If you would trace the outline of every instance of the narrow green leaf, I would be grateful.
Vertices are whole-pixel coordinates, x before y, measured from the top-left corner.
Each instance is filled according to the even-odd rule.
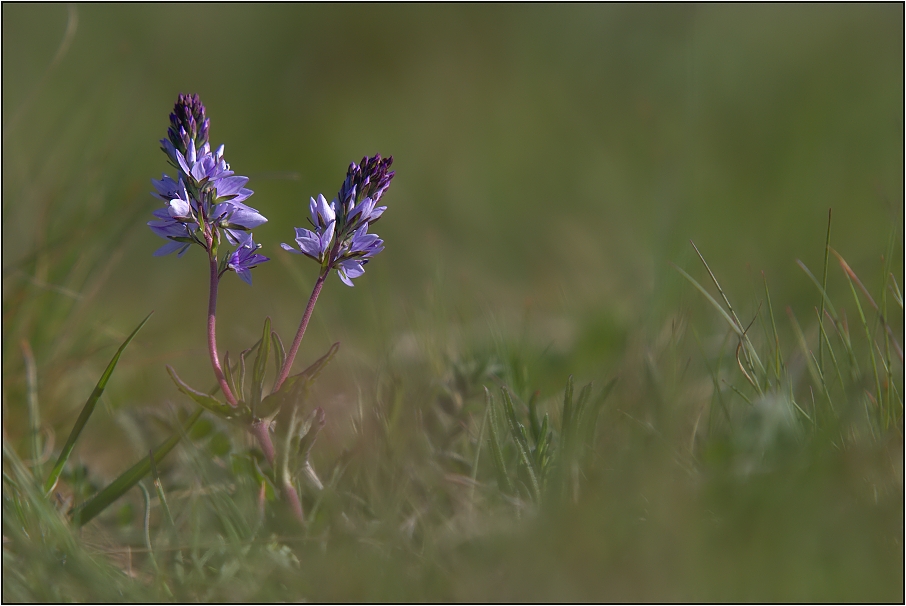
[[[840,255],[833,251],[837,256],[844,271],[847,275],[858,313],[867,339],[870,356],[870,360],[874,376],[877,400],[877,405],[882,407],[882,392],[880,384],[880,375],[878,369],[877,362],[874,350],[874,343],[869,326],[858,296],[853,279],[854,277],[858,279]],[[884,413],[880,409],[878,413]]]
[[[540,393],[536,390],[531,396],[528,403],[530,426],[533,442],[537,445],[542,438],[542,434],[537,414],[537,400]]]
[[[563,438],[563,445],[564,451],[569,451],[572,442],[573,414],[573,401],[574,385],[573,376],[569,375],[566,388],[564,394],[563,406],[561,420],[561,434]]]
[[[126,339],[118,349],[111,360],[82,409],[56,463],[52,469],[44,486],[45,495],[53,490],[64,467],[80,435],[92,413],[97,402],[103,393],[121,355],[127,346],[150,318],[153,313],[153,310],[140,323]]]
[[[277,332],[273,331],[271,333],[272,344],[275,354],[276,375],[279,376],[280,370],[281,370],[286,358],[285,348],[282,341]]]
[[[488,421],[489,410],[486,408],[479,430],[478,438],[476,442],[476,448],[471,473],[471,477],[473,481],[477,479],[479,459],[483,443],[485,429]]]
[[[719,293],[723,299],[731,315],[738,332],[742,336],[744,332],[742,328],[742,324],[717,279],[702,255],[694,243],[691,240],[690,242],[709,274]]]
[[[549,439],[550,435],[549,428],[549,414],[545,414],[541,423],[540,432],[540,438],[536,441],[535,455],[535,459],[539,469],[544,477],[544,471],[546,467]]]
[[[240,353],[238,386],[241,393],[245,393],[246,363],[246,357],[260,345],[260,341]]]
[[[296,449],[301,461],[300,466],[304,474],[313,485],[319,490],[323,490],[323,485],[311,464],[310,459],[310,454],[319,433],[323,428],[326,422],[324,410],[320,407],[316,407],[311,413],[297,434],[299,437]]]
[[[904,307],[904,300],[895,277],[892,273],[888,273],[891,282],[889,287],[894,296],[895,301],[902,310]]]
[[[765,294],[769,316],[771,321],[772,331],[772,336],[774,355],[774,369],[775,379],[779,385],[782,376],[783,359],[779,341],[779,334],[777,328],[768,286],[764,272],[762,272]]]
[[[150,536],[150,513],[151,505],[149,492],[142,482],[137,484],[142,494],[144,506],[143,527],[144,542],[151,564],[155,571],[159,574],[160,570],[155,556]]]
[[[745,350],[747,361],[751,358],[763,371],[764,368],[747,333],[717,279],[715,275],[694,243],[690,241],[690,243],[702,262],[726,305],[730,313],[729,315],[723,312],[723,308],[716,303],[697,282],[692,281],[726,317],[745,345]],[[692,278],[680,270],[688,279]]]
[[[526,468],[530,480],[532,493],[536,503],[541,503],[541,492],[540,483],[538,477],[538,471],[532,458],[526,438],[524,426],[517,420],[512,399],[508,389],[505,386],[501,388],[506,415],[521,459]]]
[[[818,388],[821,394],[826,395],[827,387],[824,377],[817,365],[817,360],[812,352],[809,348],[805,337],[798,322],[791,308],[787,307],[787,311],[794,329],[795,334],[806,360],[808,369],[814,385]]]
[[[828,209],[828,218],[823,268],[821,287],[822,293],[826,292],[827,279],[828,271],[831,229],[832,209]],[[818,365],[822,372],[824,372],[824,364],[823,343],[819,338],[819,346]],[[823,332],[823,315],[826,297],[825,295],[822,299],[818,315],[819,323]]]
[[[834,350],[824,326],[822,322],[819,325],[820,338],[824,341],[830,356],[838,378],[840,384],[841,390],[845,393],[846,390],[844,381],[840,367]]]
[[[810,270],[801,260],[797,259],[796,261],[798,266],[802,269],[819,290],[822,297],[821,302],[822,317],[825,306],[829,311],[829,313],[834,320],[838,317],[837,313],[828,295],[824,286],[818,280]]]
[[[880,308],[857,275],[843,258],[837,251],[830,249],[837,258],[842,268],[847,275],[855,295],[855,289],[853,284],[857,285],[864,295],[868,302],[878,315],[878,319],[888,334],[899,358],[902,363],[904,359],[904,355],[897,339]],[[862,311],[861,305],[859,305],[860,314],[864,321],[865,317]],[[867,330],[867,322],[864,322]]]
[[[149,462],[151,475],[153,483],[159,499],[159,501],[169,526],[171,529],[175,529],[175,523],[168,505],[163,487],[154,459],[154,452],[152,449],[149,453]]]
[[[35,360],[29,341],[24,339],[20,342],[26,373],[26,382],[29,428],[29,439],[32,462],[32,472],[38,483],[43,474],[41,469],[40,424],[40,411],[37,394],[37,374]]]
[[[243,402],[244,396],[242,392],[237,389],[237,385],[233,371],[237,369],[233,367],[232,368],[228,350],[224,355],[223,368],[226,380],[231,391],[241,404]]]
[[[263,387],[268,359],[270,354],[271,338],[270,340],[271,327],[270,318],[266,317],[262,335],[253,367],[251,392],[250,397],[250,405],[253,415],[257,416],[256,411],[261,401],[263,392]]]
[[[222,403],[212,396],[194,389],[189,386],[180,379],[174,369],[168,365],[166,369],[171,378],[177,386],[180,391],[187,395],[199,405],[220,417],[227,420],[232,420],[241,418],[245,416],[245,409],[235,408],[227,404]]]
[[[742,330],[717,301],[710,295],[705,288],[680,267],[671,263],[675,269],[703,294],[716,310],[718,310],[723,317],[737,335],[741,337],[742,335]]]
[[[339,348],[340,342],[335,342],[324,355],[303,371],[288,378],[277,392],[271,394],[263,399],[258,410],[258,418],[270,418],[279,411],[281,407],[287,403],[297,404],[310,386],[336,354]]]
[[[151,471],[151,459],[158,465],[187,432],[188,432],[205,410],[199,407],[185,422],[180,433],[169,438],[154,449],[152,456],[143,458],[88,501],[74,510],[72,516],[73,526],[78,527],[84,525],[100,513],[130,489]]]
[[[494,403],[493,398],[489,390],[485,386],[486,403],[490,432],[490,438],[492,454],[495,465],[498,475],[498,479],[503,488],[509,493],[513,493],[513,486],[506,469],[502,451],[502,441],[500,423]]]

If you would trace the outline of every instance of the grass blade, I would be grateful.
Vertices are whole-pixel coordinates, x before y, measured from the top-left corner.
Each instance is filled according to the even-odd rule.
[[[151,474],[154,486],[158,496],[159,501],[170,529],[175,529],[175,523],[167,502],[162,484],[154,459],[154,453],[152,449],[149,453],[149,462]]]
[[[508,493],[513,493],[513,486],[506,469],[502,451],[502,441],[500,423],[494,403],[493,398],[489,390],[485,386],[486,404],[489,424],[492,455],[498,475],[499,481]]]
[[[736,334],[741,338],[743,335],[741,327],[737,326],[737,324],[716,300],[710,295],[705,288],[679,266],[671,263],[674,268],[694,286],[703,294],[716,310],[718,310]]]
[[[29,427],[29,438],[32,461],[32,473],[39,483],[42,475],[41,468],[41,450],[39,442],[40,428],[40,413],[37,396],[37,377],[36,366],[33,353],[29,342],[23,339],[20,344],[26,371],[26,381]]]
[[[740,320],[715,276],[703,256],[691,240],[690,243],[704,265],[717,289],[726,304],[734,322],[738,333],[745,346],[746,359],[750,363],[750,368],[754,371],[751,365],[751,360],[754,360],[763,371],[764,368],[747,333],[748,328],[744,328]]]
[[[782,371],[784,364],[780,344],[779,335],[777,328],[768,286],[764,272],[762,273],[765,291],[765,296],[767,304],[768,312],[771,322],[773,335],[772,336],[774,350],[775,374],[775,379],[779,385],[782,375]]]
[[[180,433],[169,438],[154,449],[152,456],[143,458],[88,501],[76,509],[71,516],[74,527],[82,526],[95,517],[130,489],[150,472],[152,459],[155,465],[160,463],[163,459],[177,444],[181,439],[191,428],[205,410],[199,407],[185,422]]]
[[[286,358],[285,348],[281,339],[276,331],[272,331],[271,334],[272,343],[275,353],[275,358],[276,372],[278,377]]]
[[[530,481],[532,493],[536,503],[540,504],[541,500],[541,488],[535,463],[530,451],[525,434],[524,427],[518,421],[516,417],[513,402],[508,389],[505,386],[501,388],[506,416],[520,456],[526,468]]]
[[[244,395],[238,388],[233,371],[238,368],[238,363],[235,367],[231,367],[231,363],[228,350],[224,355],[223,368],[225,378],[230,389],[238,401],[241,406],[244,402]]]
[[[879,319],[892,341],[896,352],[901,362],[905,361],[903,352],[891,328],[887,322],[881,310],[861,281],[841,255],[831,248],[830,250],[837,258],[842,268],[849,278],[851,286],[854,282],[857,285],[872,307],[878,314]],[[859,310],[861,315],[864,323],[865,319],[859,304]],[[853,288],[854,296],[856,290]]]
[[[826,243],[824,253],[824,258],[821,287],[822,293],[823,294],[819,313],[819,324],[821,324],[821,329],[823,332],[823,314],[826,297],[826,291],[828,268],[831,229],[832,209],[828,209],[828,220],[826,238]],[[823,342],[819,339],[818,365],[822,373],[824,372],[823,359]]]
[[[263,387],[268,359],[270,355],[271,340],[270,338],[271,328],[270,318],[266,317],[264,324],[263,333],[253,366],[252,373],[252,387],[250,397],[250,405],[254,415],[262,399]]]
[[[573,403],[574,385],[573,376],[569,375],[567,384],[564,395],[561,423],[561,432],[563,443],[563,450],[568,453],[572,443],[573,415]]]
[[[114,355],[85,404],[66,442],[56,463],[52,469],[44,486],[45,495],[53,490],[64,467],[80,435],[92,413],[97,402],[103,393],[121,355],[126,347],[150,318],[154,311],[151,311],[125,340]]]

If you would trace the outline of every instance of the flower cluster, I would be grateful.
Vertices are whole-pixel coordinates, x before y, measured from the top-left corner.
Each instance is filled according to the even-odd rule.
[[[207,322],[207,343],[211,366],[227,404],[208,393],[200,392],[183,383],[172,368],[167,369],[179,389],[203,407],[226,420],[243,425],[255,437],[269,464],[276,470],[277,453],[270,436],[278,411],[287,402],[296,402],[299,390],[311,382],[307,372],[289,376],[326,277],[335,269],[343,283],[353,287],[352,280],[364,274],[364,265],[383,249],[383,240],[368,231],[387,208],[378,204],[395,174],[389,170],[393,158],[365,157],[360,164],[351,163],[337,196],[330,202],[321,194],[309,204],[311,229],[295,228],[297,249],[283,243],[283,249],[315,259],[321,267],[289,350],[285,350],[279,337],[267,318],[256,356],[255,369],[247,383],[244,359],[249,350],[242,353],[238,364],[230,364],[228,353],[221,360],[216,341],[216,314],[219,280],[229,270],[251,285],[251,269],[270,259],[258,252],[261,246],[253,241],[251,230],[268,221],[260,212],[245,203],[253,192],[245,187],[249,178],[235,175],[224,158],[223,145],[212,152],[209,140],[210,122],[198,95],[180,95],[172,113],[166,139],[161,140],[161,148],[176,172],[175,178],[164,173],[160,180],[152,179],[156,197],[165,204],[154,212],[148,227],[167,242],[154,253],[158,257],[177,251],[180,257],[195,243],[203,248],[209,257],[209,288]],[[292,479],[284,477],[281,489],[300,523],[306,521]],[[265,395],[263,368],[267,368],[272,341],[279,369],[270,395]],[[219,254],[219,247],[226,242],[236,248],[231,253]],[[315,364],[324,365],[336,350],[337,344]],[[300,428],[291,421],[285,435],[294,436]],[[318,430],[309,425],[301,440]],[[306,459],[304,469],[315,475]],[[319,425],[325,423],[322,410]]]
[[[351,163],[337,197],[328,203],[323,195],[310,199],[310,222],[314,229],[296,228],[296,241],[299,251],[284,242],[282,246],[285,250],[310,257],[321,264],[323,274],[327,274],[332,269],[336,269],[341,280],[348,286],[353,286],[352,279],[364,274],[364,265],[375,255],[383,250],[383,242],[377,235],[368,233],[369,226],[378,220],[387,207],[376,205],[389,185],[395,173],[388,170],[392,163],[392,156],[383,160],[379,154],[371,158],[364,158],[360,164]]]
[[[268,221],[258,210],[244,203],[254,192],[244,187],[249,178],[235,175],[223,156],[223,145],[212,153],[208,139],[209,123],[204,107],[197,95],[180,95],[170,119],[168,138],[161,140],[161,147],[178,173],[176,179],[164,174],[160,180],[151,179],[157,193],[151,194],[164,201],[165,207],[153,212],[156,219],[147,223],[154,233],[169,241],[154,253],[158,257],[178,250],[181,257],[193,243],[202,246],[213,259],[217,259],[217,248],[223,239],[238,248],[232,255],[224,258],[220,268],[220,275],[228,269],[234,271],[248,283],[251,279],[248,270],[269,259],[259,254],[248,254],[248,250],[256,250],[250,230]]]

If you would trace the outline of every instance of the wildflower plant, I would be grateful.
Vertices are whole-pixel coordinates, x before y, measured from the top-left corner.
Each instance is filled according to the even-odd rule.
[[[337,352],[338,342],[306,370],[291,376],[294,362],[319,295],[328,275],[335,270],[343,283],[353,287],[352,280],[364,275],[364,266],[383,249],[383,241],[369,230],[387,208],[378,204],[395,174],[389,170],[393,160],[376,155],[351,164],[336,197],[329,204],[322,194],[309,202],[310,228],[295,228],[296,248],[284,243],[282,248],[309,257],[321,265],[319,273],[289,352],[266,318],[261,339],[232,360],[226,351],[221,359],[216,338],[216,317],[219,281],[230,271],[251,286],[253,269],[270,260],[255,241],[251,230],[268,221],[260,211],[246,203],[254,192],[246,187],[249,178],[235,174],[225,159],[223,144],[212,151],[209,138],[210,120],[198,95],[180,95],[170,116],[167,137],[159,142],[174,172],[153,180],[154,196],[164,203],[147,224],[154,234],[167,241],[152,254],[159,257],[176,252],[180,258],[193,246],[202,248],[208,260],[209,294],[207,312],[207,346],[218,388],[208,394],[188,386],[169,365],[166,369],[178,388],[201,407],[184,422],[183,435],[206,410],[252,433],[271,470],[261,478],[263,496],[265,483],[277,484],[298,520],[304,522],[295,471],[302,472],[317,489],[322,486],[307,457],[327,417],[321,407],[304,414],[299,409],[313,380]],[[172,437],[73,512],[73,521],[78,525],[90,520],[142,479],[179,442],[179,435]],[[89,400],[44,488],[51,492],[122,351],[149,318],[145,319],[122,345]],[[266,368],[273,357],[277,377],[269,392],[264,385]],[[224,402],[215,394],[222,391]]]

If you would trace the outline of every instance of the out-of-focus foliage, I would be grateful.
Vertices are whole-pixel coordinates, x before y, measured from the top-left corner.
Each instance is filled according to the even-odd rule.
[[[4,600],[286,600],[897,601],[903,598],[902,368],[875,312],[856,286],[875,350],[868,343],[847,276],[831,255],[826,292],[835,308],[823,341],[815,315],[822,296],[796,259],[822,280],[828,207],[833,213],[831,242],[876,300],[902,347],[903,223],[903,5],[721,5],[47,5],[3,4],[2,209],[4,491]],[[211,144],[222,144],[269,222],[255,231],[271,261],[256,269],[253,289],[228,275],[220,288],[219,346],[233,353],[256,341],[265,315],[283,336],[295,330],[317,270],[278,248],[307,217],[309,196],[335,194],[350,162],[375,153],[394,156],[395,177],[379,227],[386,249],[351,289],[328,279],[299,356],[302,369],[339,340],[343,347],[309,396],[328,418],[310,457],[325,488],[301,486],[309,526],[301,533],[262,474],[247,438],[206,413],[159,469],[172,524],[150,479],[132,491],[75,536],[57,512],[61,501],[83,502],[172,433],[193,404],[175,389],[163,368],[171,364],[191,386],[213,382],[205,351],[206,268],[203,254],[152,258],[160,242],[145,226],[158,202],[148,192],[167,167],[158,145],[178,92],[199,92],[211,117]],[[105,365],[141,317],[156,314],[124,353],[48,504],[27,484],[35,446],[47,471]],[[669,263],[673,262],[720,300],[688,241],[695,241],[726,293],[764,366],[760,369],[721,316]],[[567,376],[575,375],[574,406],[590,381],[579,428],[564,407]],[[795,409],[825,415],[810,426]],[[504,385],[512,399],[512,414],[502,406]],[[871,415],[887,405],[892,423]],[[489,414],[483,387],[495,398]]]

